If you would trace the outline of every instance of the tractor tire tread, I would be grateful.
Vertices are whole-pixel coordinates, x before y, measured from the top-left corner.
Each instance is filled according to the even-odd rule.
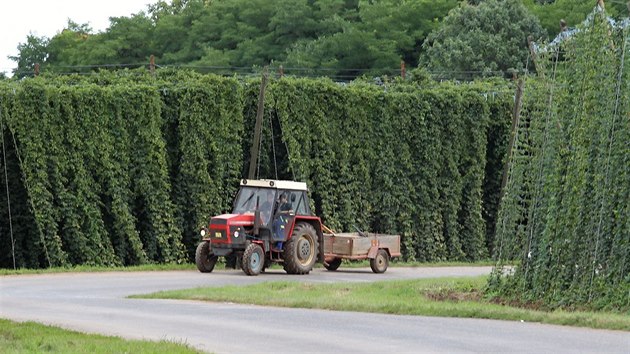
[[[218,257],[210,254],[209,247],[209,242],[205,241],[199,243],[196,249],[195,256],[195,262],[197,267],[200,272],[204,273],[208,273],[212,272],[214,268],[217,261]]]
[[[319,249],[319,245],[317,233],[315,229],[311,224],[304,222],[300,222],[295,225],[291,238],[285,243],[283,255],[284,255],[284,262],[283,269],[289,274],[308,274],[312,269],[317,259]],[[313,242],[312,252],[314,252],[312,260],[306,265],[300,263],[298,256],[298,246],[299,240],[302,235],[309,235]]]

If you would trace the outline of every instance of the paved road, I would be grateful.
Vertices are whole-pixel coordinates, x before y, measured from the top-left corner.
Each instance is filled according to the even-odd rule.
[[[404,316],[265,307],[224,303],[208,303],[192,301],[126,299],[128,295],[164,290],[202,286],[243,285],[272,280],[287,280],[317,282],[353,282],[450,276],[472,276],[489,273],[490,269],[485,267],[475,268],[450,267],[446,268],[391,268],[384,274],[377,275],[366,269],[331,272],[317,270],[306,276],[288,276],[279,270],[249,278],[239,271],[221,271],[203,275],[197,271],[84,273],[13,276],[0,277],[0,317],[21,321],[31,320],[78,330],[141,339],[164,339],[187,343],[205,351],[220,353],[432,353],[440,352],[483,353],[630,353],[630,333],[504,321]]]

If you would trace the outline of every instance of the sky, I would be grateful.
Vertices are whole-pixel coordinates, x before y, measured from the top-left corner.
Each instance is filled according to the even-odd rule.
[[[44,36],[50,38],[62,30],[70,19],[79,24],[88,23],[95,32],[103,31],[109,27],[109,17],[129,16],[147,9],[147,4],[157,3],[157,0],[102,0],[98,1],[90,0],[3,0],[0,4],[0,72],[5,72],[9,76],[16,64],[6,57],[17,55],[17,44],[26,42],[27,35],[31,33],[39,37]]]

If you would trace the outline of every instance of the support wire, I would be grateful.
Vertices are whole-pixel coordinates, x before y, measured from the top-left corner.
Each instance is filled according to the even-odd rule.
[[[4,134],[4,123],[1,110],[0,113],[0,130],[2,146],[3,157],[4,173],[6,189],[9,225],[11,244],[11,248],[13,265],[13,269],[16,270],[15,247],[15,243],[12,224],[12,218],[10,196],[9,183],[8,179],[6,153]]]

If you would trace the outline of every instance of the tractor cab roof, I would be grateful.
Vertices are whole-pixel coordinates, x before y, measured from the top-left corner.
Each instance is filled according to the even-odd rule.
[[[264,179],[262,180],[242,179],[240,185],[241,187],[246,186],[268,188],[279,189],[298,190],[307,191],[307,187],[306,183],[302,182],[291,181],[281,180],[268,180]]]

